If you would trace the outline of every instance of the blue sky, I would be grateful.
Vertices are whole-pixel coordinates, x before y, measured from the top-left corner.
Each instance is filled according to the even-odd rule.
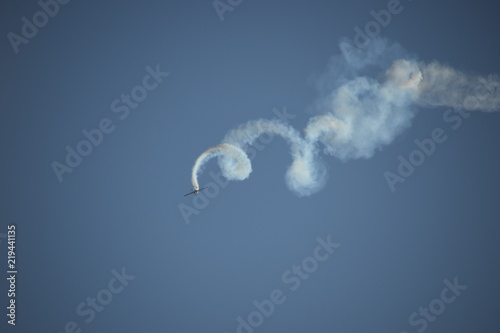
[[[248,180],[226,182],[215,159],[208,162],[199,177],[200,185],[213,184],[206,195],[182,197],[191,190],[191,169],[196,158],[208,148],[221,142],[228,131],[250,120],[271,119],[280,113],[299,132],[317,112],[318,83],[333,56],[342,57],[339,41],[351,40],[375,18],[370,13],[397,7],[395,1],[242,1],[222,2],[231,9],[219,15],[211,1],[146,1],[71,2],[50,6],[53,16],[38,14],[42,7],[35,1],[11,1],[2,12],[2,110],[1,115],[2,189],[0,233],[6,234],[8,225],[15,224],[17,241],[16,326],[7,324],[7,239],[0,237],[2,332],[268,332],[498,332],[499,271],[497,261],[500,211],[498,207],[500,114],[475,111],[464,116],[450,107],[414,105],[412,125],[397,135],[391,143],[377,148],[373,157],[344,161],[320,152],[319,159],[329,174],[322,191],[300,198],[286,187],[285,172],[292,161],[287,143],[279,137],[258,140]],[[427,64],[435,61],[474,77],[500,73],[500,50],[494,37],[499,25],[495,3],[484,1],[404,1],[376,36],[400,44],[408,56]],[[383,174],[397,172],[401,157],[408,160],[418,147],[415,141],[432,138],[436,129],[444,138],[416,169],[392,190]],[[35,36],[23,38],[23,18],[42,21]],[[378,80],[385,70],[369,68],[365,71]],[[68,159],[68,148],[88,155]],[[57,177],[54,161],[65,166]]]

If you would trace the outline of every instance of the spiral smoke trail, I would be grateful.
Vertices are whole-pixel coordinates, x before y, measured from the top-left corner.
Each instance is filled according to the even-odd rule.
[[[219,144],[219,145],[209,148],[199,156],[194,165],[192,171],[192,182],[194,190],[199,190],[199,186],[197,176],[204,164],[214,157],[220,157],[219,164],[225,177],[230,180],[243,180],[247,178],[251,172],[251,163],[245,152],[241,149],[233,145],[227,144]]]
[[[219,145],[209,148],[198,157],[192,169],[192,181],[194,189],[199,189],[198,176],[204,164],[216,156],[223,175],[230,180],[243,180],[249,177],[252,170],[251,163],[245,151],[261,134],[279,135],[289,144],[292,160],[285,177],[288,188],[299,196],[308,196],[320,190],[325,184],[327,175],[324,166],[317,160],[322,146],[324,154],[333,156],[343,160],[372,157],[375,152],[393,141],[396,136],[409,126],[418,106],[427,107],[452,107],[458,109],[485,111],[495,111],[500,109],[500,89],[498,76],[490,76],[489,81],[484,78],[471,76],[435,62],[428,64],[417,61],[398,45],[383,39],[376,39],[356,58],[347,60],[341,56],[333,57],[326,73],[318,81],[318,88],[321,95],[315,105],[319,115],[310,118],[303,135],[283,121],[262,119],[248,122],[229,131]],[[375,69],[383,72],[383,77],[366,74]]]

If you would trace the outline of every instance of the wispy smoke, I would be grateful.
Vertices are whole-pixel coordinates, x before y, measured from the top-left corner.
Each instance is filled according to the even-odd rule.
[[[208,149],[198,157],[192,171],[192,182],[195,189],[199,188],[197,178],[204,164],[213,157],[217,157],[224,176],[231,180],[245,180],[252,171],[250,160],[244,151],[263,133],[280,136],[289,144],[292,160],[285,177],[288,187],[299,196],[306,196],[317,192],[325,183],[327,175],[324,166],[319,162],[318,155],[321,151],[344,161],[357,158],[370,158],[378,150],[392,142],[396,136],[409,126],[418,106],[465,108],[470,110],[493,111],[500,109],[500,91],[497,87],[497,76],[487,82],[484,78],[471,76],[435,62],[428,64],[420,62],[397,44],[382,39],[372,40],[368,47],[348,61],[340,55],[332,58],[325,74],[318,79],[317,86],[320,96],[314,105],[317,115],[311,118],[302,134],[282,121],[261,119],[249,122],[229,131],[220,145]],[[471,100],[466,97],[479,95],[488,97]]]
[[[422,76],[426,79],[421,82],[419,87],[420,93],[417,103],[422,105],[431,107],[440,106],[448,106],[457,109],[463,109],[483,111],[498,111],[500,104],[500,89],[496,89],[500,86],[500,80],[498,75],[491,75],[487,78],[476,76],[468,75],[447,66],[442,65],[433,61],[430,65],[421,66]]]

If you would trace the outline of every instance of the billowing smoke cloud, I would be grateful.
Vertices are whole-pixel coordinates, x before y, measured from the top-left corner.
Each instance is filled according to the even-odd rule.
[[[327,175],[324,166],[319,162],[318,155],[322,152],[344,161],[351,159],[370,158],[378,150],[392,142],[396,136],[409,126],[418,106],[427,107],[451,107],[459,109],[494,111],[500,109],[500,93],[498,77],[492,75],[488,79],[468,75],[436,62],[426,64],[418,61],[399,46],[382,39],[373,40],[366,49],[347,60],[341,55],[332,58],[325,74],[318,79],[317,86],[320,96],[314,105],[317,115],[311,118],[302,134],[287,124],[278,120],[258,120],[249,122],[229,131],[220,144],[208,149],[198,157],[192,171],[192,182],[195,189],[199,188],[197,178],[204,164],[214,157],[218,157],[218,163],[224,176],[231,180],[243,180],[249,177],[252,170],[250,161],[245,151],[263,133],[282,137],[289,144],[292,160],[285,177],[288,187],[299,196],[306,196],[317,192],[325,183]]]

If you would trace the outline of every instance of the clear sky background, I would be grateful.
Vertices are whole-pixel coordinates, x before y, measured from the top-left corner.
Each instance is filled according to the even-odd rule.
[[[355,37],[354,29],[374,20],[369,11],[387,9],[388,0],[243,1],[220,19],[211,1],[69,1],[15,53],[7,35],[11,32],[21,35],[24,15],[31,21],[41,6],[34,1],[6,1],[0,15],[1,47],[1,176],[0,268],[1,332],[222,332],[497,332],[500,290],[498,282],[500,157],[498,149],[500,118],[498,113],[473,113],[455,129],[442,118],[447,108],[421,108],[408,129],[371,158],[346,162],[322,155],[330,176],[324,189],[311,197],[299,198],[287,189],[283,176],[291,160],[287,145],[279,137],[264,145],[253,160],[253,172],[248,180],[228,184],[204,196],[182,196],[191,190],[191,167],[200,153],[221,141],[227,131],[249,120],[275,117],[274,108],[294,116],[288,122],[299,131],[305,127],[318,94],[315,83],[332,56],[340,53],[339,39]],[[498,5],[490,1],[457,1],[401,0],[402,9],[378,35],[397,42],[425,63],[435,60],[467,73],[483,75],[500,72]],[[383,175],[386,171],[397,172],[400,155],[406,158],[417,148],[413,140],[429,138],[435,128],[441,128],[448,138],[402,183],[397,184],[393,193]],[[75,149],[80,141],[106,117],[114,129],[60,182],[51,165],[55,161],[65,163],[67,145]],[[7,224],[16,224],[17,243],[16,326],[7,325],[6,238]],[[125,110],[114,114],[111,103],[144,82],[148,67],[170,73],[122,120]],[[310,259],[318,245],[317,238],[326,239],[340,245],[322,263]],[[266,305],[275,289],[283,293],[270,316],[259,315],[254,301]],[[215,183],[210,174],[220,172],[214,159],[200,177],[200,185]],[[304,262],[311,272],[307,275],[287,271]],[[451,291],[443,281],[453,284],[455,279],[467,289]],[[125,272],[129,279],[121,282],[114,277]],[[430,306],[437,315],[421,315]],[[196,214],[182,215],[187,206]],[[86,302],[97,297],[95,308]]]

